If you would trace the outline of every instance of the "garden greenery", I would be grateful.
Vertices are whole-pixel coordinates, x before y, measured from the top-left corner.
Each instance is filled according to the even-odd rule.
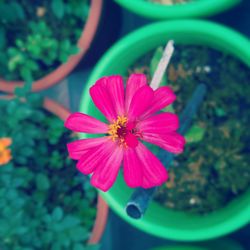
[[[67,157],[66,142],[72,140],[72,135],[65,130],[63,122],[57,117],[42,108],[42,97],[37,94],[27,94],[27,89],[16,89],[17,97],[10,100],[0,100],[0,138],[12,138],[12,143],[10,147],[12,158],[6,165],[0,165],[0,250],[21,250],[50,249],[54,250],[65,249],[81,250],[92,249],[97,249],[97,246],[86,247],[86,243],[93,225],[96,212],[95,206],[96,202],[96,193],[89,183],[88,179],[76,172],[73,162]]]
[[[2,0],[0,3],[0,77],[6,80],[21,80],[32,79],[36,80],[44,76],[61,64],[66,62],[70,55],[76,54],[80,51],[77,46],[77,42],[83,30],[84,24],[87,18],[89,10],[89,0],[54,0],[36,1],[31,4],[29,0]]]

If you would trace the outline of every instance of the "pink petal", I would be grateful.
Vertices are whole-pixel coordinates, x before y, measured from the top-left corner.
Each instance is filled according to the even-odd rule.
[[[150,87],[146,85],[137,90],[131,101],[128,111],[128,119],[130,122],[136,120],[141,114],[145,112],[146,108],[147,110],[150,104],[151,105],[154,94],[154,92],[151,87]]]
[[[98,109],[102,112],[107,119],[112,122],[112,121],[117,119],[116,114],[107,86],[108,77],[104,77],[100,79],[90,88],[90,94],[94,103]]]
[[[141,143],[139,142],[138,146],[135,148],[137,155],[143,166],[143,176],[142,187],[145,188],[149,188],[162,185],[167,179],[168,175],[167,171],[157,157]]]
[[[77,164],[77,167],[79,171],[86,175],[91,173],[110,157],[113,153],[116,147],[116,144],[110,139],[109,138],[106,142],[90,149],[84,152],[81,157]]]
[[[93,133],[107,133],[108,129],[108,125],[96,119],[95,118],[85,114],[77,112],[70,115],[67,119],[65,123],[65,127],[76,132]]]
[[[101,161],[91,178],[91,184],[97,188],[105,192],[109,189],[111,188],[115,181],[119,171],[123,157],[123,150],[121,147],[117,146],[118,147],[114,148],[112,153],[107,160],[103,161]]]
[[[134,95],[138,89],[147,84],[147,79],[145,75],[143,74],[131,74],[129,78],[128,79],[126,87],[126,96],[125,105],[126,111],[128,111],[131,101]]]
[[[115,109],[117,117],[118,115],[120,116],[124,115],[125,111],[125,104],[124,89],[123,80],[121,76],[111,76],[107,78],[108,82],[107,83],[107,88],[108,88],[111,100],[112,100],[113,106]]]
[[[137,124],[138,123],[134,121],[130,121],[126,124],[126,128],[129,130],[131,130],[135,128]]]
[[[125,181],[129,187],[133,188],[138,187],[142,185],[142,179],[143,175],[142,168],[142,164],[138,158],[136,151],[132,148],[127,148],[124,152],[124,177]]]
[[[74,159],[75,160],[79,160],[83,154],[85,152],[90,149],[94,147],[96,147],[106,142],[109,140],[108,137],[99,137],[101,138],[97,138],[83,139],[68,143],[67,146],[70,158]]]
[[[142,139],[148,142],[156,145],[172,153],[178,154],[179,153],[183,152],[185,143],[185,138],[181,135],[175,132],[170,132],[172,133],[161,135],[149,133],[144,133]]]
[[[165,107],[173,103],[176,98],[176,97],[174,93],[170,87],[164,86],[163,87],[159,87],[154,93],[154,97],[150,106],[142,116],[142,118],[146,118],[158,111],[159,111]]]
[[[158,114],[150,117],[145,120],[142,121],[137,124],[137,128],[140,132],[144,133],[145,132],[151,133],[164,134],[175,131],[179,128],[179,120],[177,115],[176,114],[164,112],[165,113]]]

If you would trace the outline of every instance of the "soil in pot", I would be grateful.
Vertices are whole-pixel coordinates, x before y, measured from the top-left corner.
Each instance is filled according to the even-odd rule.
[[[180,210],[198,214],[206,214],[223,207],[237,196],[246,191],[250,186],[250,148],[249,144],[250,138],[249,126],[250,116],[250,84],[250,70],[237,59],[216,50],[200,46],[177,45],[163,83],[171,86],[177,95],[177,99],[173,105],[164,110],[180,114],[198,83],[205,83],[208,89],[206,97],[200,108],[191,128],[185,136],[187,141],[184,153],[176,157],[172,163],[169,172],[169,180],[159,189],[154,199],[165,207],[176,210]],[[135,64],[131,66],[128,73],[134,72],[147,74],[150,79],[161,56],[163,48],[158,48],[138,60]],[[153,146],[151,149],[157,154],[160,149]]]
[[[0,77],[8,81],[33,79],[36,80],[46,75],[51,72],[61,64],[66,62],[70,56],[79,52],[79,48],[77,46],[77,42],[82,33],[84,25],[87,19],[89,11],[89,0],[76,0],[72,1],[64,0],[54,0],[36,1],[31,4],[29,0],[23,0],[19,1],[15,0],[8,1],[4,0],[0,4]]]
[[[12,158],[4,164],[0,164],[0,249],[4,250],[21,249],[88,249],[85,245],[90,235],[96,213],[96,191],[91,186],[87,178],[82,175],[77,175],[73,162],[68,157],[66,143],[72,140],[74,136],[64,129],[63,121],[53,114],[42,108],[42,100],[37,94],[26,95],[27,103],[17,99],[7,100],[0,100],[1,115],[0,120],[0,146],[3,138],[9,137],[13,142],[9,146]]]

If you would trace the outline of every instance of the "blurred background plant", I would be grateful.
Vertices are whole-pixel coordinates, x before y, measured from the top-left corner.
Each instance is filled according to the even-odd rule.
[[[9,1],[3,0],[0,3],[0,76],[6,80],[25,80],[31,78],[35,80],[49,73],[61,64],[66,62],[71,55],[77,54],[79,50],[77,46],[77,42],[82,33],[84,25],[88,16],[89,8],[89,0],[54,0],[36,1],[31,4],[29,0],[20,0],[22,1],[13,0]]]
[[[27,85],[23,88],[16,89],[16,97],[8,100],[0,99],[0,138],[9,138],[8,149],[12,155],[5,164],[0,164],[0,249],[5,250],[62,249],[84,250],[89,249],[98,249],[98,246],[86,246],[93,224],[96,212],[96,191],[91,187],[87,178],[76,174],[74,164],[67,156],[66,143],[74,138],[65,128],[62,120],[42,107],[43,99],[39,94],[28,94],[31,84]]]

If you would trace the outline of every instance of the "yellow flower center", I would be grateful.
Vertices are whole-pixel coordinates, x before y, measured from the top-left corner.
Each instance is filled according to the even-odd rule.
[[[113,141],[119,140],[118,141],[121,146],[122,145],[126,145],[125,141],[125,137],[127,133],[127,127],[126,127],[128,119],[124,116],[118,116],[116,121],[113,122],[115,123],[110,124],[109,127],[108,133],[111,137]]]

